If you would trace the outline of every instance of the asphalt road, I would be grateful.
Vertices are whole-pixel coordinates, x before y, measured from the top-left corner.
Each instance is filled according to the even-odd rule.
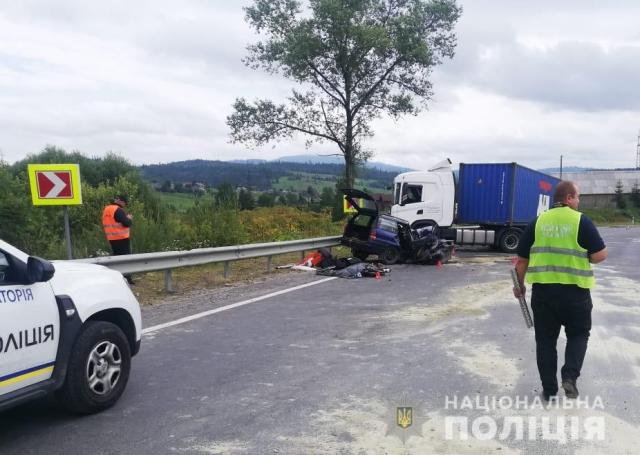
[[[0,414],[0,455],[15,454],[419,454],[443,453],[485,454],[632,454],[640,448],[640,334],[639,229],[602,229],[610,253],[609,260],[596,268],[598,286],[593,293],[594,307],[592,336],[579,385],[585,406],[580,409],[492,407],[461,407],[464,397],[475,400],[507,398],[532,404],[539,391],[533,331],[526,329],[509,282],[510,258],[499,253],[465,252],[444,267],[399,265],[384,279],[332,280],[145,335],[141,353],[135,358],[128,389],[116,407],[98,415],[77,418],[62,411],[50,400],[35,402]],[[144,320],[146,327],[320,279],[304,273],[276,277],[259,283],[171,298],[164,304],[145,309]],[[605,432],[589,441],[582,430],[566,441],[553,439],[536,427],[519,436],[507,422],[520,419],[540,421],[544,419],[573,418],[581,425],[589,417],[603,423]],[[451,417],[467,417],[470,435],[465,441],[457,431],[447,439],[446,426]],[[478,439],[490,425],[472,431],[471,423],[482,416],[496,422],[499,435]],[[412,407],[412,425],[404,430],[396,422],[397,407]],[[558,357],[563,358],[563,342],[561,338]]]

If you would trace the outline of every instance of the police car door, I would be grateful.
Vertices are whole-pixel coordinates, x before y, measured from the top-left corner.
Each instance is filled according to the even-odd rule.
[[[9,393],[50,378],[52,374],[58,345],[59,333],[59,315],[55,297],[49,283],[26,284],[26,264],[24,258],[19,258],[0,248],[0,398]]]

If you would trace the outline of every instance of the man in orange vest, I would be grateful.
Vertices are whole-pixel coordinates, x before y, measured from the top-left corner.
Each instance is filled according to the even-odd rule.
[[[114,199],[113,203],[106,206],[103,211],[102,218],[102,223],[106,238],[110,244],[114,255],[125,255],[131,253],[130,240],[130,228],[133,224],[132,219],[132,215],[127,213],[124,209],[128,204],[128,198],[124,195],[117,195]],[[125,275],[125,277],[130,284],[134,284],[131,275]]]

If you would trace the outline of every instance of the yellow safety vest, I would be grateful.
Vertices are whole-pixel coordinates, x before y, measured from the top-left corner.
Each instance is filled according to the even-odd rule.
[[[528,283],[561,284],[570,284],[589,289],[594,287],[595,281],[587,250],[581,247],[578,242],[578,232],[580,223],[581,213],[569,207],[557,207],[541,214],[536,222],[535,231],[535,240],[531,249],[526,278]]]

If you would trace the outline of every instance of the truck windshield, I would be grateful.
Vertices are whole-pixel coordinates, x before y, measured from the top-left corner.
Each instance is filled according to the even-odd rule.
[[[401,183],[396,183],[394,194],[394,199],[393,204],[395,205],[399,204],[400,199],[401,187]]]
[[[422,192],[423,188],[422,185],[417,185],[405,184],[402,188],[401,204],[410,204],[420,202],[422,201]]]

